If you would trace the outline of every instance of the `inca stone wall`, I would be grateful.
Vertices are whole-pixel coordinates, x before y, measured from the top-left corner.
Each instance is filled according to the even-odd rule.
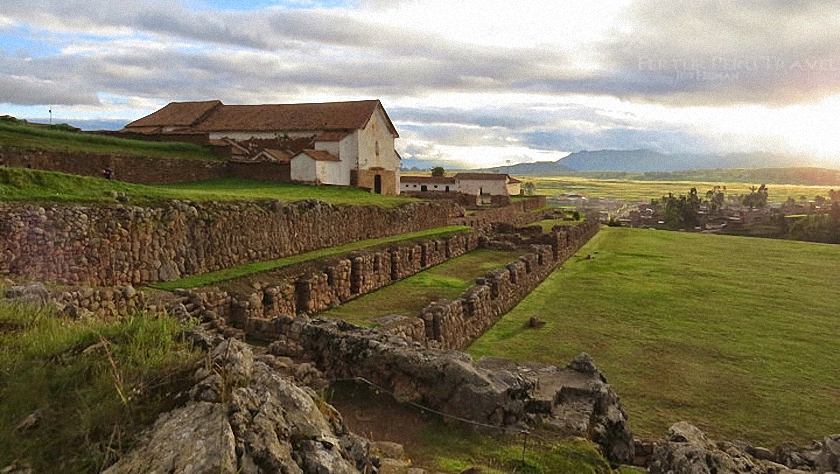
[[[383,249],[354,252],[345,257],[324,260],[319,264],[306,266],[300,273],[292,272],[280,280],[266,277],[266,281],[253,283],[253,292],[226,293],[215,289],[197,290],[193,293],[201,296],[204,305],[231,326],[255,338],[271,341],[289,332],[282,316],[293,316],[300,313],[313,314],[339,305],[352,298],[375,290],[428,268],[476,249],[479,244],[479,233],[465,232],[437,239],[428,239],[401,244],[395,244]]]
[[[464,233],[444,238],[392,246],[388,249],[363,252],[325,263],[323,267],[279,281],[255,283],[253,292],[218,296],[218,290],[198,290],[199,295],[209,291],[206,301],[224,301],[221,305],[209,303],[216,315],[233,327],[255,338],[270,341],[289,336],[293,315],[301,313],[313,314],[340,305],[345,301],[419,272],[433,265],[470,251],[479,246],[478,233]],[[531,251],[503,268],[489,272],[454,301],[443,300],[431,303],[418,315],[394,315],[379,322],[381,332],[402,336],[406,340],[430,347],[457,349],[465,348],[539,285],[548,275],[598,232],[599,224],[592,222],[585,222],[576,226],[558,226],[549,234],[544,234],[531,239],[540,243],[531,245]]]
[[[485,230],[489,230],[497,223],[502,222],[517,226],[521,226],[533,223],[548,217],[548,214],[553,214],[553,211],[535,212],[546,205],[546,196],[534,196],[523,200],[519,200],[505,206],[481,210],[472,215],[468,215],[455,220],[455,223],[466,225],[476,228]]]
[[[382,327],[385,332],[400,335],[406,339],[426,346],[453,349],[462,349],[467,347],[500,318],[512,309],[553,271],[597,233],[599,224],[588,221],[576,226],[556,227],[551,233],[538,236],[535,240],[542,243],[532,245],[530,252],[504,268],[491,271],[485,277],[480,278],[457,299],[453,301],[444,300],[433,302],[424,309],[420,318],[395,318]]]
[[[406,233],[447,225],[453,204],[448,202],[412,203],[396,208],[336,206],[310,200],[292,204],[279,201],[239,203],[190,203],[175,201],[158,207],[148,208],[124,205],[71,206],[58,204],[38,205],[6,203],[0,204],[0,274],[19,280],[36,280],[68,285],[113,286],[162,282],[252,262],[273,259],[362,240]],[[400,255],[400,265],[411,266],[423,259],[423,249]]]

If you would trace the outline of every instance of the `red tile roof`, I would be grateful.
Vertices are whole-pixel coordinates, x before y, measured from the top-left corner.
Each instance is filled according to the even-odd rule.
[[[329,132],[316,136],[312,140],[313,142],[324,141],[339,141],[343,139],[349,135],[349,132],[343,131],[338,132]]]
[[[488,173],[459,173],[455,175],[455,179],[462,180],[506,180],[510,177],[506,174]]]
[[[347,131],[365,128],[378,107],[382,111],[388,128],[397,138],[398,134],[386,112],[378,100],[319,103],[251,105],[224,105],[219,100],[200,102],[174,102],[147,116],[125,126],[126,131],[138,130],[149,131],[149,127],[154,127],[153,132],[159,127],[184,127],[196,132],[256,131]]]
[[[456,180],[452,177],[443,177],[421,176],[401,176],[399,181],[406,183],[429,184],[454,184]]]
[[[304,154],[317,161],[341,161],[339,158],[333,155],[328,152],[320,150],[306,149],[302,151],[302,152],[295,156],[296,157]]]
[[[186,127],[193,126],[215,109],[222,105],[221,101],[215,100],[210,101],[196,102],[172,102],[161,109],[145,117],[130,123],[125,127],[130,131],[152,131],[160,127]]]

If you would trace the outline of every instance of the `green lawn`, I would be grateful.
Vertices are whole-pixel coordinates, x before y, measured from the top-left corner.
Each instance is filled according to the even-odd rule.
[[[785,440],[803,443],[840,431],[840,351],[836,350],[840,334],[837,302],[840,298],[840,247],[823,244],[605,227],[582,250],[468,349],[475,356],[488,355],[563,364],[581,352],[589,352],[621,397],[635,431],[642,436],[662,436],[671,424],[682,419],[695,424],[715,438],[740,439],[773,445]],[[524,329],[529,316],[538,316],[548,324],[538,331]]]
[[[465,226],[448,226],[392,236],[354,242],[339,246],[326,248],[269,261],[251,263],[247,264],[172,281],[150,285],[153,288],[170,291],[179,288],[192,288],[210,285],[250,276],[258,273],[276,270],[292,265],[322,258],[344,254],[365,248],[417,239],[435,237],[444,237],[451,234],[471,229]]]
[[[489,271],[506,265],[516,260],[521,253],[515,252],[480,249],[448,261],[413,276],[371,293],[360,297],[322,314],[324,316],[344,319],[356,324],[369,325],[371,319],[392,314],[399,314],[407,316],[419,316],[420,312],[431,302],[443,298],[453,300],[473,284],[476,278],[483,276]]]
[[[200,201],[218,201],[276,199],[288,201],[298,201],[308,199],[318,199],[332,204],[371,205],[393,207],[415,200],[407,197],[378,195],[356,188],[345,186],[313,186],[298,184],[236,179],[223,179],[173,185],[138,185],[112,180],[21,168],[10,168],[0,167],[0,201],[69,202],[116,202],[112,193],[123,193],[131,204],[152,204],[173,199]]]
[[[61,125],[49,127],[35,127],[22,121],[8,120],[0,120],[0,146],[28,149],[36,149],[88,153],[100,153],[136,156],[148,156],[190,160],[219,161],[224,159],[212,152],[210,148],[193,144],[170,142],[154,142],[97,135],[63,129]]]

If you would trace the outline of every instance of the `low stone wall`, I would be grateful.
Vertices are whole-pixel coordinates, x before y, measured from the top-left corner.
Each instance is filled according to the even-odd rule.
[[[114,179],[125,182],[146,184],[153,183],[176,183],[221,178],[229,175],[227,161],[205,161],[119,155],[113,154],[76,153],[45,150],[29,150],[7,147],[0,147],[0,162],[8,166],[30,168],[86,176],[100,177],[103,169],[108,168],[112,170]]]
[[[542,234],[533,239],[542,243],[532,245],[530,252],[504,268],[491,271],[484,277],[479,279],[457,299],[453,301],[443,300],[432,303],[424,309],[420,318],[405,317],[394,318],[381,328],[385,332],[402,336],[410,341],[431,347],[462,349],[467,347],[505,314],[515,307],[519,302],[545,280],[549,274],[570,257],[598,232],[599,223],[588,221],[577,226],[557,227],[549,234]],[[422,326],[417,320],[422,320]]]
[[[471,227],[488,231],[492,228],[493,224],[497,224],[502,222],[516,226],[521,226],[533,223],[548,217],[548,214],[553,214],[553,211],[539,212],[532,212],[545,206],[536,206],[543,201],[538,198],[516,201],[506,206],[477,211],[473,214],[459,218],[453,219],[453,223],[461,225],[466,225]]]
[[[39,282],[19,286],[11,285],[2,292],[4,299],[15,299],[30,303],[54,306],[65,315],[74,318],[89,316],[100,318],[112,318],[126,315],[134,312],[148,309],[146,295],[129,285],[122,287],[110,287],[97,288],[85,287],[53,288],[49,289]]]
[[[213,289],[200,289],[192,292],[200,296],[205,306],[233,327],[257,339],[272,341],[289,332],[282,316],[291,316],[301,313],[312,314],[335,307],[349,300],[415,274],[428,268],[476,249],[479,244],[479,233],[467,232],[436,239],[429,239],[402,244],[395,244],[385,249],[354,252],[345,257],[329,259],[313,265],[308,265],[299,272],[289,268],[284,279],[253,283],[254,291],[247,293],[229,293]]]
[[[335,206],[312,200],[291,204],[280,201],[237,203],[188,203],[177,201],[151,208],[115,204],[88,206],[53,204],[41,206],[28,204],[0,203],[0,274],[19,280],[42,281],[68,285],[113,286],[162,282],[257,261],[265,261],[366,239],[383,237],[446,226],[454,204],[445,201],[412,203],[391,209],[372,206]],[[422,259],[422,248],[418,253],[418,259]]]

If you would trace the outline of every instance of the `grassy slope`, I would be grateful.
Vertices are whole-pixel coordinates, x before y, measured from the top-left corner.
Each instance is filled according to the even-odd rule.
[[[748,194],[750,186],[761,183],[742,183],[727,181],[647,181],[627,179],[599,179],[576,177],[533,177],[537,193],[550,196],[566,193],[579,194],[590,197],[597,197],[630,201],[649,201],[654,198],[660,198],[670,192],[676,194],[687,194],[693,186],[702,194],[717,185],[727,187],[726,196]],[[768,185],[770,202],[784,202],[789,196],[797,200],[802,194],[812,199],[817,195],[828,196],[829,186],[815,186],[775,184]]]
[[[428,237],[443,237],[450,234],[464,231],[470,228],[465,226],[449,226],[387,237],[359,241],[339,246],[327,248],[270,261],[252,263],[213,272],[197,275],[174,281],[151,285],[152,287],[163,290],[173,290],[177,288],[193,288],[215,284],[268,271],[275,270],[295,264],[343,254],[369,247]]]
[[[1,120],[0,125],[0,146],[28,149],[36,149],[88,153],[116,154],[132,156],[145,156],[208,161],[218,161],[224,159],[214,154],[208,147],[191,144],[168,142],[151,142],[96,135],[86,133],[62,130],[57,127],[35,127],[19,121]]]
[[[360,189],[343,186],[311,186],[299,184],[230,179],[215,180],[173,185],[140,185],[102,179],[20,168],[0,168],[0,201],[71,202],[115,202],[111,192],[124,193],[128,198],[130,204],[150,204],[172,199],[199,201],[218,201],[276,199],[294,201],[317,199],[333,204],[372,205],[392,207],[412,201],[411,198],[373,194]]]
[[[474,283],[475,279],[484,275],[490,270],[501,267],[515,260],[519,254],[514,252],[487,250],[477,250],[448,261],[408,278],[344,304],[321,315],[328,317],[340,318],[358,324],[370,324],[369,320],[390,314],[417,315],[428,303],[442,298],[451,299],[457,298],[461,293]]]
[[[191,374],[201,356],[184,343],[174,342],[182,327],[172,318],[140,315],[119,321],[105,322],[88,319],[72,321],[53,314],[48,310],[0,301],[0,445],[0,466],[6,466],[16,461],[31,465],[35,472],[98,473],[129,447],[137,434],[153,423],[159,412],[171,410],[178,401],[175,394],[188,388]],[[34,412],[41,416],[37,425],[28,429],[17,429],[18,424]]]
[[[604,228],[589,244],[471,347],[473,356],[490,355],[563,364],[582,351],[590,353],[621,396],[635,431],[644,436],[661,436],[672,422],[687,419],[715,437],[746,439],[753,442],[774,444],[785,440],[803,443],[840,430],[840,352],[835,350],[840,331],[837,321],[837,302],[840,295],[840,253],[836,246],[795,242],[640,230]],[[539,331],[523,329],[532,314],[549,323]],[[596,257],[590,261],[579,257],[588,253]]]

